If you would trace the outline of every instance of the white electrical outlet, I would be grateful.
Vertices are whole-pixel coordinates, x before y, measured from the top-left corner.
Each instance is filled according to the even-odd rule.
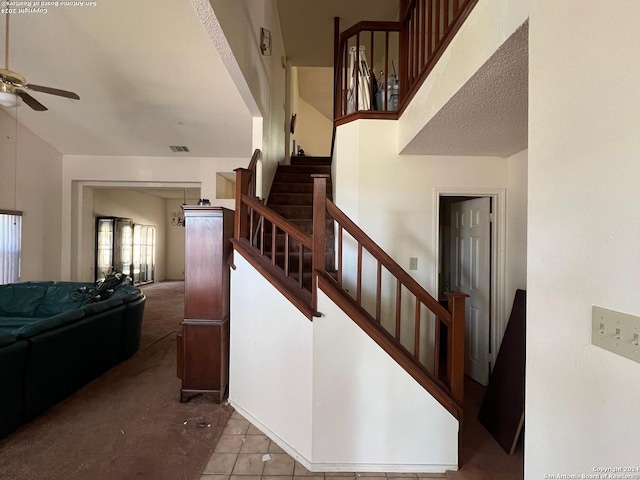
[[[640,317],[629,315],[595,306],[592,307],[592,344],[614,353],[630,359],[640,363],[640,347],[639,343],[640,329]]]

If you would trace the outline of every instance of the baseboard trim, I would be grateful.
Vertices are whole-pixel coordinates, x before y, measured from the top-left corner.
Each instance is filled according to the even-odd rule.
[[[241,415],[248,420],[293,458],[301,464],[308,470],[312,472],[374,472],[403,473],[423,473],[436,474],[440,473],[444,474],[446,470],[458,471],[458,465],[454,464],[411,464],[357,463],[313,463],[285,441],[231,399],[227,401]]]

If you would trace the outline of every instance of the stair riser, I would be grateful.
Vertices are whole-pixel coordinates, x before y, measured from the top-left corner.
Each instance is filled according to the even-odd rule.
[[[278,172],[274,178],[274,182],[282,182],[305,183],[313,183],[314,180],[311,174],[303,173],[282,173]],[[330,185],[331,183],[329,179],[327,179],[327,184]]]
[[[331,175],[331,166],[300,165],[281,165],[277,167],[277,174],[281,173],[298,174],[326,174]]]
[[[291,165],[331,165],[332,161],[331,157],[316,157],[296,156],[291,157]]]
[[[268,204],[271,206],[275,205],[292,206],[309,206],[313,205],[313,195],[309,194],[301,193],[274,193],[272,192],[269,197]]]

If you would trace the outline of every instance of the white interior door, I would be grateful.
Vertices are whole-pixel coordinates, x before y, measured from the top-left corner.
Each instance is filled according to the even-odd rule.
[[[469,295],[465,303],[465,372],[480,384],[487,386],[489,377],[490,323],[490,201],[489,196],[452,204],[451,209],[451,290],[464,292]]]

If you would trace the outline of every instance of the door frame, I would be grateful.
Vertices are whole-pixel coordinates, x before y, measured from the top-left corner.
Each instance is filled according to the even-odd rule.
[[[491,372],[494,366],[498,350],[506,327],[505,310],[506,268],[506,188],[492,188],[442,187],[434,187],[433,233],[434,255],[435,259],[433,271],[433,284],[437,293],[439,291],[440,245],[440,198],[451,196],[488,197],[492,199],[493,219],[491,246],[491,300],[490,329],[491,333],[490,344],[491,352],[489,356],[491,363]]]

